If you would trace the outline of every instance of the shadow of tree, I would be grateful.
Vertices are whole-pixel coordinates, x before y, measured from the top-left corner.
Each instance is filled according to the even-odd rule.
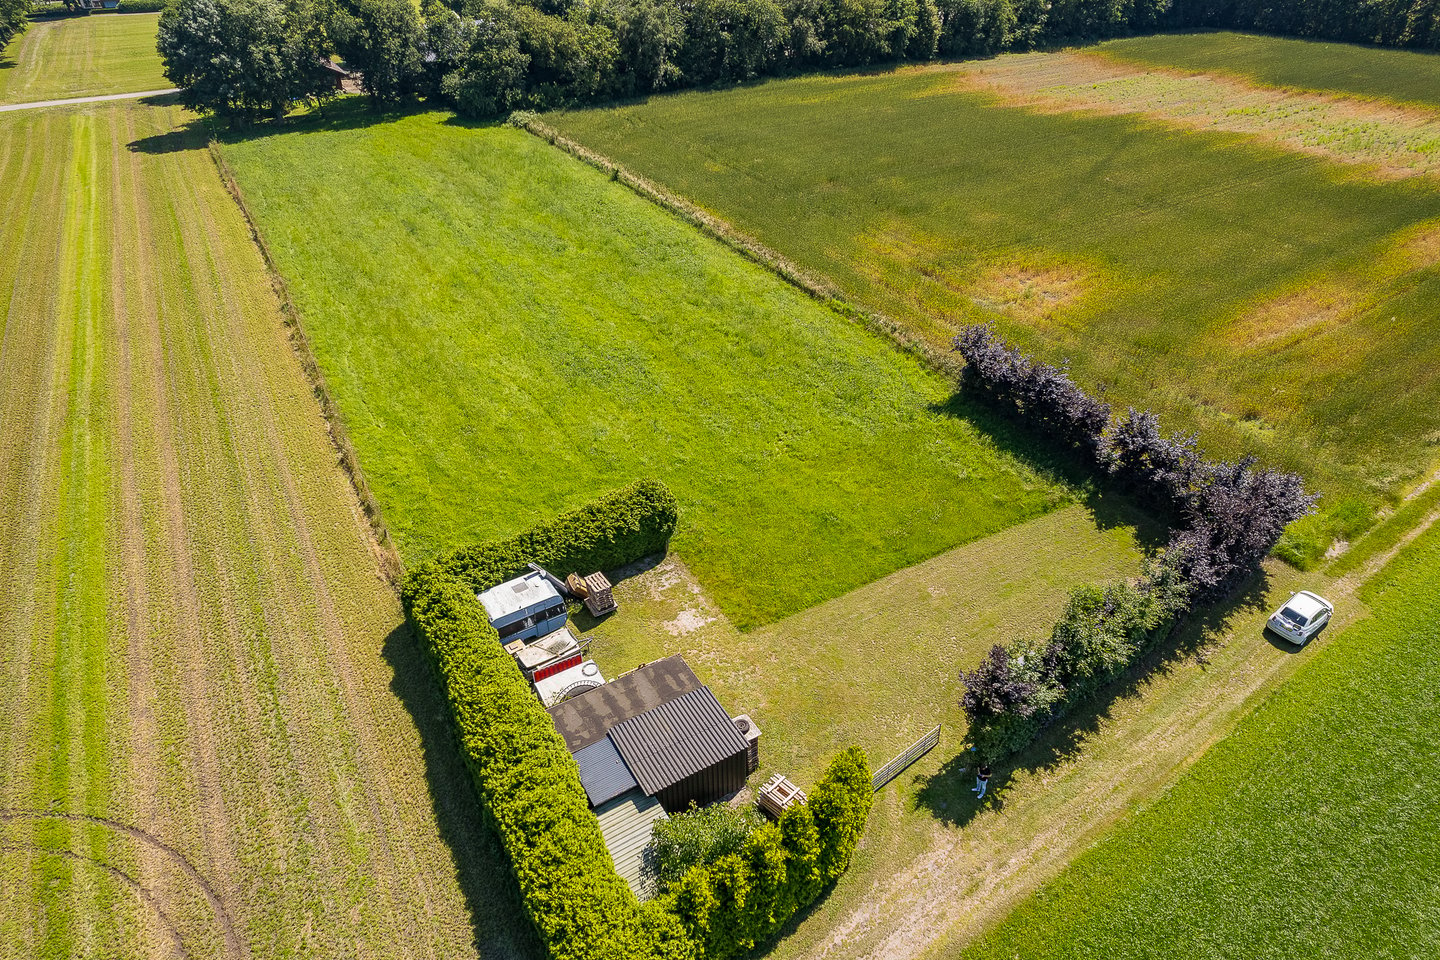
[[[280,136],[359,129],[393,122],[431,109],[422,104],[405,109],[377,110],[369,98],[352,94],[279,119],[264,119],[251,123],[231,122],[212,116],[193,116],[173,131],[139,139],[127,145],[131,151],[160,154],[203,148],[212,136],[223,144]],[[139,102],[151,104],[178,103],[178,93],[144,98]],[[494,125],[493,121],[487,124],[470,124],[474,126]]]
[[[522,908],[521,895],[466,769],[449,720],[449,709],[428,661],[408,625],[403,623],[385,638],[382,654],[394,673],[390,686],[412,718],[420,734],[433,811],[443,841],[451,851],[460,885],[469,909],[475,945],[482,958],[503,957],[537,960],[543,955],[542,947]]]
[[[1043,774],[1074,758],[1111,718],[1113,705],[1137,696],[1154,677],[1167,675],[1186,664],[1207,665],[1206,651],[1213,646],[1216,637],[1229,629],[1235,620],[1251,616],[1266,603],[1270,584],[1269,572],[1262,570],[1248,580],[1229,600],[1203,607],[1180,620],[1164,638],[1112,682],[1072,707],[1070,711],[1047,726],[1030,746],[1002,763],[994,763],[990,790],[982,801],[970,793],[978,756],[967,748],[945,762],[935,774],[919,774],[913,779],[916,807],[928,810],[934,818],[950,826],[966,826],[983,808],[1003,809],[1005,802],[1003,783],[1017,770]]]

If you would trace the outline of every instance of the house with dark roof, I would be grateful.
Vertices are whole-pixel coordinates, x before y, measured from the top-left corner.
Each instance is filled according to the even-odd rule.
[[[758,729],[747,723],[744,734],[708,687],[702,684],[681,657],[673,656],[643,666],[619,678],[548,708],[550,715],[580,768],[581,780],[617,868],[642,899],[651,893],[643,858],[654,822],[691,805],[710,803],[741,790],[758,754]]]

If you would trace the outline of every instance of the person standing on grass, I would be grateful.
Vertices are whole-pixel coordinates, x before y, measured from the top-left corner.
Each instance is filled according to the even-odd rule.
[[[971,790],[977,794],[977,799],[981,799],[984,797],[992,771],[988,763],[981,762],[977,774],[977,782],[976,787]]]

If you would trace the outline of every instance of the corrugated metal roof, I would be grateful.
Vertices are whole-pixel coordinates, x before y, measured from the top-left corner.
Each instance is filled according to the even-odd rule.
[[[651,839],[654,822],[668,818],[665,810],[656,799],[642,795],[637,789],[612,800],[595,811],[608,850],[618,872],[642,901],[654,895],[654,875],[646,861],[645,853]]]
[[[727,713],[709,689],[704,686],[616,725],[610,732],[610,738],[644,792],[653,795],[686,778],[747,750],[747,745]]]
[[[603,739],[615,725],[701,687],[701,683],[682,658],[677,655],[647,664],[619,678],[550,708],[552,719],[572,753]]]
[[[580,768],[580,777],[592,807],[597,807],[638,786],[637,782],[609,737],[575,752],[574,757]]]

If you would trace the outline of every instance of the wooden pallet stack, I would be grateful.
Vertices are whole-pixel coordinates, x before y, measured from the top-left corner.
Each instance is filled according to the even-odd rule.
[[[777,820],[786,808],[794,804],[807,802],[807,798],[805,793],[786,777],[780,774],[774,774],[761,788],[757,795],[757,804],[761,810]]]
[[[613,596],[612,585],[601,571],[583,577],[572,573],[567,579],[566,583],[572,593],[580,598],[591,615],[597,618],[618,610],[618,606]]]

